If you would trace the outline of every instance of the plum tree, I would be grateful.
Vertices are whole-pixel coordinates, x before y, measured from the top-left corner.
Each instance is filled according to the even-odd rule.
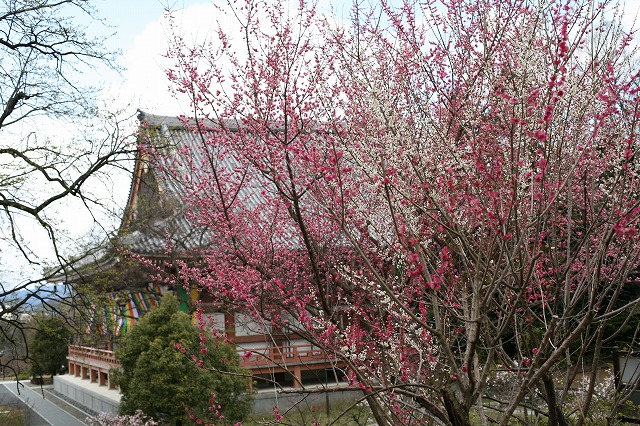
[[[295,11],[277,2],[246,1],[231,6],[242,31],[231,34],[219,30],[217,43],[189,46],[177,35],[170,53],[177,64],[167,72],[178,90],[191,95],[194,119],[183,121],[202,139],[198,149],[154,153],[187,189],[192,221],[210,230],[215,245],[201,253],[202,264],[181,266],[180,276],[186,286],[195,283],[223,303],[300,336],[322,348],[337,366],[344,366],[347,385],[362,391],[379,425],[422,424],[433,419],[445,425],[469,425],[472,410],[483,420],[506,425],[524,411],[546,417],[550,426],[587,423],[602,352],[616,338],[610,324],[630,324],[636,329],[623,344],[637,350],[637,270],[640,260],[640,167],[637,162],[640,76],[631,32],[624,30],[610,1],[485,0],[407,1],[397,8],[384,1],[367,9],[356,2],[349,23],[332,23],[304,2]],[[573,412],[563,411],[578,373],[588,378],[587,395]],[[512,378],[495,403],[488,404],[486,389],[498,370],[512,372]],[[615,423],[617,405],[628,396],[619,394],[608,418]]]

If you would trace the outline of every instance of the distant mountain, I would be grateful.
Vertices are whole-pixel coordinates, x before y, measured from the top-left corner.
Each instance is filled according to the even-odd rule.
[[[41,306],[43,298],[50,300],[62,299],[71,296],[71,292],[68,286],[57,284],[47,284],[45,285],[41,285],[36,288],[29,288],[17,290],[8,295],[3,298],[0,298],[0,304],[7,306],[12,306],[19,303],[31,294],[36,294],[36,297],[30,297],[26,307],[21,311],[27,311],[31,308]]]

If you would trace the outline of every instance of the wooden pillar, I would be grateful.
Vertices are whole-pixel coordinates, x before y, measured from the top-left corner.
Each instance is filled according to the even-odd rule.
[[[114,389],[116,388],[116,384],[111,380],[111,374],[107,375],[107,382],[109,382],[109,389]]]
[[[302,387],[301,367],[299,366],[294,366],[293,368],[293,372],[294,378],[293,387],[298,388]]]
[[[225,332],[228,338],[233,339],[235,336],[235,321],[234,314],[232,313],[228,313],[228,312],[224,314],[224,322],[225,322],[224,326]]]

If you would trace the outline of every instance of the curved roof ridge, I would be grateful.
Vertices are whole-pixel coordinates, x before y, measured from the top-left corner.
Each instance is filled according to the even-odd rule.
[[[170,127],[184,127],[183,121],[177,116],[167,116],[159,115],[148,113],[138,109],[137,117],[140,122],[149,126],[160,126],[164,124]]]
[[[167,116],[148,113],[138,109],[137,117],[141,124],[144,124],[151,127],[157,127],[166,126],[174,129],[178,128],[183,129],[186,121],[188,125],[196,125],[196,118],[184,116]],[[237,131],[242,125],[238,119],[232,119],[222,120],[221,122],[210,119],[205,119],[205,125],[210,128],[214,128],[220,126],[232,131]]]

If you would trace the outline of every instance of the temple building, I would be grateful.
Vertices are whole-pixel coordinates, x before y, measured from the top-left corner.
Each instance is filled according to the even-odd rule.
[[[326,382],[331,365],[322,351],[291,333],[284,333],[265,324],[257,324],[237,306],[231,307],[216,303],[206,291],[163,282],[162,276],[176,273],[176,261],[192,262],[196,260],[200,250],[213,244],[206,229],[192,225],[186,217],[183,187],[155,162],[151,162],[144,149],[138,149],[129,196],[117,237],[112,247],[101,249],[84,260],[82,265],[67,273],[65,280],[76,284],[80,288],[90,288],[96,295],[96,302],[91,314],[86,336],[81,336],[69,347],[68,366],[70,374],[110,388],[116,387],[111,380],[109,369],[119,366],[113,352],[119,336],[135,325],[136,320],[158,304],[162,294],[172,292],[178,297],[183,311],[193,313],[197,305],[202,309],[205,328],[235,344],[241,360],[241,366],[252,372],[257,387],[278,385],[297,387],[301,385]],[[171,147],[174,152],[194,148],[199,141],[199,135],[188,129],[177,118],[152,115],[139,112],[141,146]]]

